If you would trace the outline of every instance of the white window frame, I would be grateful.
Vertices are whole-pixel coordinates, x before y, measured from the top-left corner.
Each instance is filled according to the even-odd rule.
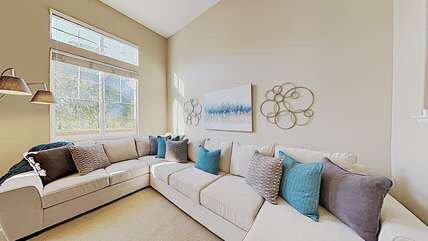
[[[141,78],[138,69],[141,63],[140,59],[141,53],[139,46],[119,38],[111,34],[66,15],[53,9],[50,9],[49,22],[49,28],[50,52],[49,58],[50,84],[50,89],[55,95],[54,88],[52,58],[53,52],[58,52],[62,54],[85,59],[95,63],[104,65],[136,73],[136,81],[135,108],[136,122],[135,131],[130,132],[117,130],[117,134],[115,130],[107,132],[106,134],[104,118],[104,103],[100,109],[100,130],[96,133],[80,134],[75,134],[56,136],[56,120],[55,105],[50,105],[50,137],[51,141],[63,140],[67,135],[67,140],[76,141],[101,139],[134,136],[140,134],[139,119],[140,121],[139,89]],[[51,28],[51,21],[52,15],[57,15],[67,20],[104,35],[126,44],[132,45],[138,49],[138,66],[128,63],[81,48],[57,41],[52,39]],[[103,89],[100,93],[100,98],[104,98],[104,84],[101,88]],[[79,133],[79,131],[74,132]]]

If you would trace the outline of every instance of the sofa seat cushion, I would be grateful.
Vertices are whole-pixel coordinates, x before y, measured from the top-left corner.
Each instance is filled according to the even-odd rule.
[[[189,168],[194,166],[194,163],[186,163],[166,162],[167,161],[156,164],[155,164],[150,167],[150,171],[153,177],[163,181],[164,182],[168,184],[169,184],[169,178],[171,174],[175,173],[184,169]]]
[[[156,158],[156,155],[146,155],[148,156],[139,157],[138,160],[141,160],[147,162],[150,168],[153,165],[160,163],[161,163],[166,160],[158,158]]]
[[[71,200],[89,193],[91,193],[109,186],[109,176],[107,172],[103,169],[99,169],[82,176],[78,174],[75,174],[59,179],[48,184],[43,188],[42,200],[43,208],[47,208],[55,205],[61,203]]]
[[[216,175],[205,172],[195,167],[191,167],[177,172],[170,175],[169,182],[170,186],[178,191],[192,200],[196,203],[200,204],[200,191],[207,186],[219,178],[224,175],[224,173],[220,173]]]
[[[311,219],[299,213],[282,198],[278,198],[278,204],[274,205],[268,202],[265,202],[260,210],[254,223],[251,229],[247,235],[245,241],[264,241],[279,240],[279,237],[286,237],[286,240],[299,241],[365,241],[351,229],[340,221],[325,209],[320,206],[319,211],[320,217],[319,222],[315,222]]]
[[[263,198],[259,195],[246,183],[245,178],[229,175],[220,178],[202,190],[200,194],[200,201],[202,205],[218,215],[231,222],[242,229],[248,231],[252,225],[255,218],[259,210],[263,203]]]
[[[105,170],[109,175],[110,185],[114,185],[134,178],[149,173],[149,164],[147,161],[135,159],[134,160],[130,160],[114,163],[106,168]]]

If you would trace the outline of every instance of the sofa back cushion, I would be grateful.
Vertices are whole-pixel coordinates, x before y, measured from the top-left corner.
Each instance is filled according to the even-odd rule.
[[[204,146],[204,147],[210,151],[216,150],[220,150],[221,154],[220,155],[220,162],[219,167],[221,172],[224,172],[229,173],[230,171],[231,156],[232,152],[232,147],[233,143],[231,142],[225,141],[221,141],[214,139],[206,139]]]
[[[137,159],[138,157],[137,151],[134,139],[132,138],[126,138],[128,139],[107,140],[99,141],[98,143],[103,145],[103,147],[111,163],[121,162],[126,160]]]
[[[357,156],[353,154],[349,153],[333,153],[317,151],[299,148],[293,148],[276,145],[275,148],[275,157],[280,157],[279,152],[281,151],[298,161],[305,163],[318,162],[324,158],[329,158],[333,162],[338,165],[347,170],[352,170],[354,166],[357,162]]]
[[[231,158],[230,173],[238,176],[247,177],[248,169],[250,161],[253,157],[257,150],[261,154],[266,156],[273,157],[274,155],[274,144],[266,145],[249,145],[241,144],[238,142],[234,142],[232,152]]]
[[[197,160],[199,147],[202,146],[204,146],[205,142],[205,139],[195,138],[186,138],[189,140],[188,145],[188,159],[191,161],[196,162]]]
[[[146,137],[135,137],[135,142],[137,150],[138,156],[138,157],[147,156],[145,155],[150,155],[150,149],[151,147],[149,138],[148,136]]]
[[[41,169],[45,170],[46,174],[45,176],[41,176],[42,183],[45,185],[51,182],[61,178],[72,174],[77,173],[77,170],[70,152],[67,145],[66,147],[61,147],[43,151],[39,152],[33,156],[35,162],[40,165]]]

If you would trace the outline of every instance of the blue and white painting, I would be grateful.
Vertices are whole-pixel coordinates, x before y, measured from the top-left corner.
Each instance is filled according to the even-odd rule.
[[[247,85],[211,92],[204,96],[203,105],[203,121],[205,129],[235,131],[252,132],[252,94],[251,85]]]

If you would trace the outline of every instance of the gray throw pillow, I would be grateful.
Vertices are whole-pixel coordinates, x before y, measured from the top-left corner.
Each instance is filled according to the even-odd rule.
[[[247,176],[246,181],[255,191],[269,202],[276,205],[279,192],[279,188],[283,170],[282,163],[282,159],[264,155],[256,151],[249,163]]]
[[[166,143],[166,152],[165,157],[166,161],[179,162],[186,162],[188,161],[187,156],[188,158],[188,141],[186,138],[185,140],[179,141],[175,141],[167,140]]]
[[[361,237],[367,241],[377,241],[380,228],[380,215],[384,198],[393,184],[392,181],[385,177],[376,177],[363,175],[352,173],[343,169],[332,162],[328,159],[324,157],[324,168],[322,176],[321,192],[320,197],[320,204],[328,210],[356,232]]]
[[[157,151],[158,147],[157,137],[155,136],[149,136],[150,148],[150,155],[157,155]]]
[[[89,146],[69,146],[68,148],[70,152],[74,162],[80,175],[85,175],[95,170],[107,167],[111,164],[101,144]]]

